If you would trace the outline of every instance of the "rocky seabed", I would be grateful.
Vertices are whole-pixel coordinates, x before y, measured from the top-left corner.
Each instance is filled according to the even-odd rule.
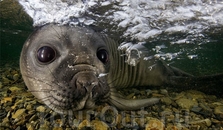
[[[78,111],[67,115],[59,114],[50,109],[45,105],[40,103],[27,89],[22,79],[18,68],[5,67],[0,69],[1,74],[0,81],[0,130],[78,130],[121,130],[142,130],[140,129],[149,130],[223,130],[223,99],[215,96],[216,95],[207,95],[201,92],[193,90],[189,90],[181,92],[174,92],[167,89],[132,89],[124,90],[120,93],[127,95],[126,98],[133,99],[140,98],[157,97],[161,98],[161,102],[152,106],[146,107],[136,111],[121,111],[110,105],[105,103],[92,110]]]

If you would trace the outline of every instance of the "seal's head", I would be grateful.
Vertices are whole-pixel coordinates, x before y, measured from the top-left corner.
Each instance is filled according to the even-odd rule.
[[[85,27],[80,27],[60,26],[51,24],[43,27],[34,32],[25,43],[21,54],[20,63],[20,67],[23,78],[28,88],[33,94],[35,96],[51,108],[60,113],[65,113],[78,110],[90,108],[94,107],[97,102],[109,97],[109,88],[106,76],[100,76],[100,74],[107,73],[109,69],[109,53],[105,43],[97,33]]]

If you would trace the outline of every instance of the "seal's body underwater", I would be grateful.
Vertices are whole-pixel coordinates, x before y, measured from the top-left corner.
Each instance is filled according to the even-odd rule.
[[[86,27],[80,27],[60,26],[51,24],[43,27],[34,32],[26,42],[21,53],[20,63],[20,67],[23,78],[28,88],[37,98],[42,100],[47,105],[51,108],[60,113],[65,113],[85,109],[92,108],[99,102],[108,102],[118,108],[128,110],[133,110],[159,102],[159,98],[128,100],[119,95],[116,90],[123,88],[137,86],[159,86],[165,84],[172,84],[171,78],[176,76],[187,77],[191,76],[174,68],[166,65],[159,61],[152,60],[146,61],[141,59],[136,66],[131,66],[125,62],[126,58],[125,56],[121,56],[121,51],[117,50],[119,44],[104,36],[103,36]],[[148,67],[151,66],[153,65],[152,69]]]

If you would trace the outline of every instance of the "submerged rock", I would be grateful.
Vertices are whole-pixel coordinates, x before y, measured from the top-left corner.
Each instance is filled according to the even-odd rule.
[[[210,124],[212,124],[210,119],[203,119],[205,120],[192,121],[189,123],[194,125],[198,125],[202,126],[203,125],[208,127],[212,125]]]
[[[88,129],[99,130],[99,129],[102,130],[107,130],[109,128],[107,124],[101,121],[95,120],[94,120],[90,122],[87,120],[85,120],[81,122],[78,127],[78,130]]]
[[[43,106],[38,106],[36,109],[36,111],[41,112],[45,112],[46,108]]]
[[[164,128],[165,128],[163,123],[160,121],[156,119],[153,119],[149,120],[146,126],[145,130],[164,130]]]
[[[15,119],[24,114],[26,110],[27,109],[18,109],[13,115],[12,113],[12,118]]]
[[[188,109],[193,108],[191,107],[196,106],[199,104],[194,100],[192,100],[184,98],[179,98],[181,99],[176,100],[176,102],[181,108]]]
[[[223,120],[223,106],[217,106],[214,110],[215,115],[220,119]]]
[[[21,91],[23,89],[16,86],[13,86],[9,88],[10,92],[14,93],[13,92]]]

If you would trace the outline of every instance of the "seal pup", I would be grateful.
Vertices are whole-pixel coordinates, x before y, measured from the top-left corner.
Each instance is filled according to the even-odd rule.
[[[132,66],[125,62],[128,57],[120,55],[124,52],[118,49],[119,44],[106,36],[100,34],[87,27],[83,27],[77,26],[73,27],[64,25],[49,24],[42,27],[33,32],[24,44],[20,58],[20,67],[22,76],[29,91],[36,97],[52,109],[59,113],[67,113],[80,110],[94,108],[99,102],[107,102],[115,106],[120,109],[129,110],[134,110],[157,103],[161,99],[157,98],[140,99],[132,100],[126,99],[121,95],[117,93],[117,90],[129,87],[152,86],[160,86],[166,84],[173,84],[173,77],[190,77],[192,76],[175,68],[168,66],[161,61],[159,61],[152,59],[148,61],[141,59],[136,66]],[[154,66],[151,68],[148,66]]]

